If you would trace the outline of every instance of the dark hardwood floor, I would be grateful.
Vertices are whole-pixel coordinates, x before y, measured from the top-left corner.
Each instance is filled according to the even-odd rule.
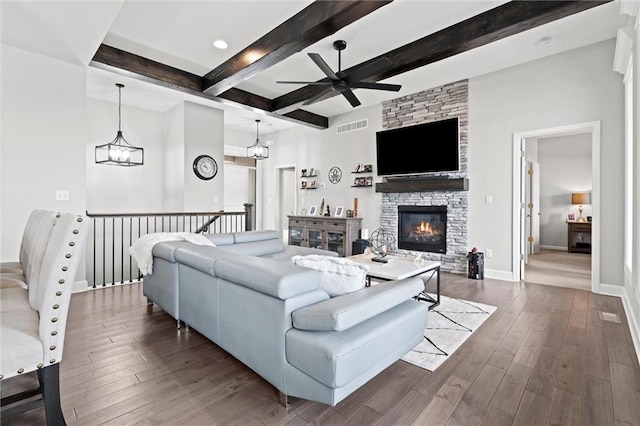
[[[278,401],[274,388],[238,361],[195,331],[176,330],[175,321],[156,306],[148,308],[139,283],[73,295],[61,370],[61,392],[63,409],[68,425],[203,425],[252,424],[457,425],[640,425],[640,369],[620,299],[596,295],[586,291],[495,280],[473,281],[461,275],[442,274],[442,294],[498,306],[498,310],[434,373],[399,360],[335,407],[298,399],[286,410]],[[44,425],[44,410],[40,408],[2,421],[3,425]],[[26,376],[2,382],[4,396],[36,380]],[[621,323],[601,320],[600,311],[619,315]]]

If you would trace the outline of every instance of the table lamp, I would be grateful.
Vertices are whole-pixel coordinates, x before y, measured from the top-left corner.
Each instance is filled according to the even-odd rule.
[[[582,215],[583,209],[583,205],[590,204],[590,192],[576,192],[572,194],[572,205],[579,205],[579,216],[576,220],[576,222],[588,222]]]

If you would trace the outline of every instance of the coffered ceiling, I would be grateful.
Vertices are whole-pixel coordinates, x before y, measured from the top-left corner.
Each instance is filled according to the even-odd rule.
[[[354,109],[341,95],[310,105],[301,104],[324,87],[275,83],[280,80],[321,81],[325,76],[306,53],[318,53],[332,69],[338,70],[338,56],[331,44],[340,38],[348,43],[341,57],[342,71],[358,70],[374,58],[385,56],[393,62],[391,66],[368,80],[403,85],[399,92],[353,89],[363,107],[460,79],[472,77],[615,37],[617,29],[626,23],[617,1],[533,1],[513,2],[476,0],[460,1],[400,0],[388,1],[205,1],[142,1],[14,2],[2,0],[2,43],[89,67],[87,96],[116,102],[115,82],[126,84],[123,94],[123,104],[163,112],[186,99],[225,110],[226,125],[240,130],[255,132],[254,118],[262,118],[261,134],[299,124],[325,128],[329,119]],[[216,39],[224,39],[229,47],[223,51],[212,46]]]

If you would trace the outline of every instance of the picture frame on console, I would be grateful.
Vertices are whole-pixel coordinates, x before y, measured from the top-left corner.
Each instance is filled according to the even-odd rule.
[[[576,217],[574,212],[570,212],[568,213],[566,218],[567,222],[572,222],[576,220]]]
[[[317,213],[317,206],[311,206],[309,210],[308,215],[313,216],[315,216]]]
[[[335,217],[342,217],[344,213],[344,206],[337,206],[335,211],[334,214]]]

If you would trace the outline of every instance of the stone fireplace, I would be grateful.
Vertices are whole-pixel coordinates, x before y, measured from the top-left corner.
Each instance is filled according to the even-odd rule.
[[[383,102],[383,129],[402,127],[455,116],[459,117],[460,170],[452,173],[436,173],[420,176],[409,176],[398,178],[384,178],[382,182],[376,183],[376,192],[382,192],[381,228],[396,236],[398,243],[398,255],[411,257],[421,254],[427,260],[441,261],[441,271],[460,273],[466,273],[467,266],[468,240],[467,228],[468,206],[467,154],[468,150],[468,81],[464,80]],[[437,155],[437,141],[425,141],[423,146],[416,146],[416,151],[431,155]],[[406,208],[413,213],[408,220],[400,217]],[[421,220],[415,221],[420,216],[435,222],[424,226]],[[432,234],[435,227],[436,235]],[[442,235],[438,234],[442,228]]]

